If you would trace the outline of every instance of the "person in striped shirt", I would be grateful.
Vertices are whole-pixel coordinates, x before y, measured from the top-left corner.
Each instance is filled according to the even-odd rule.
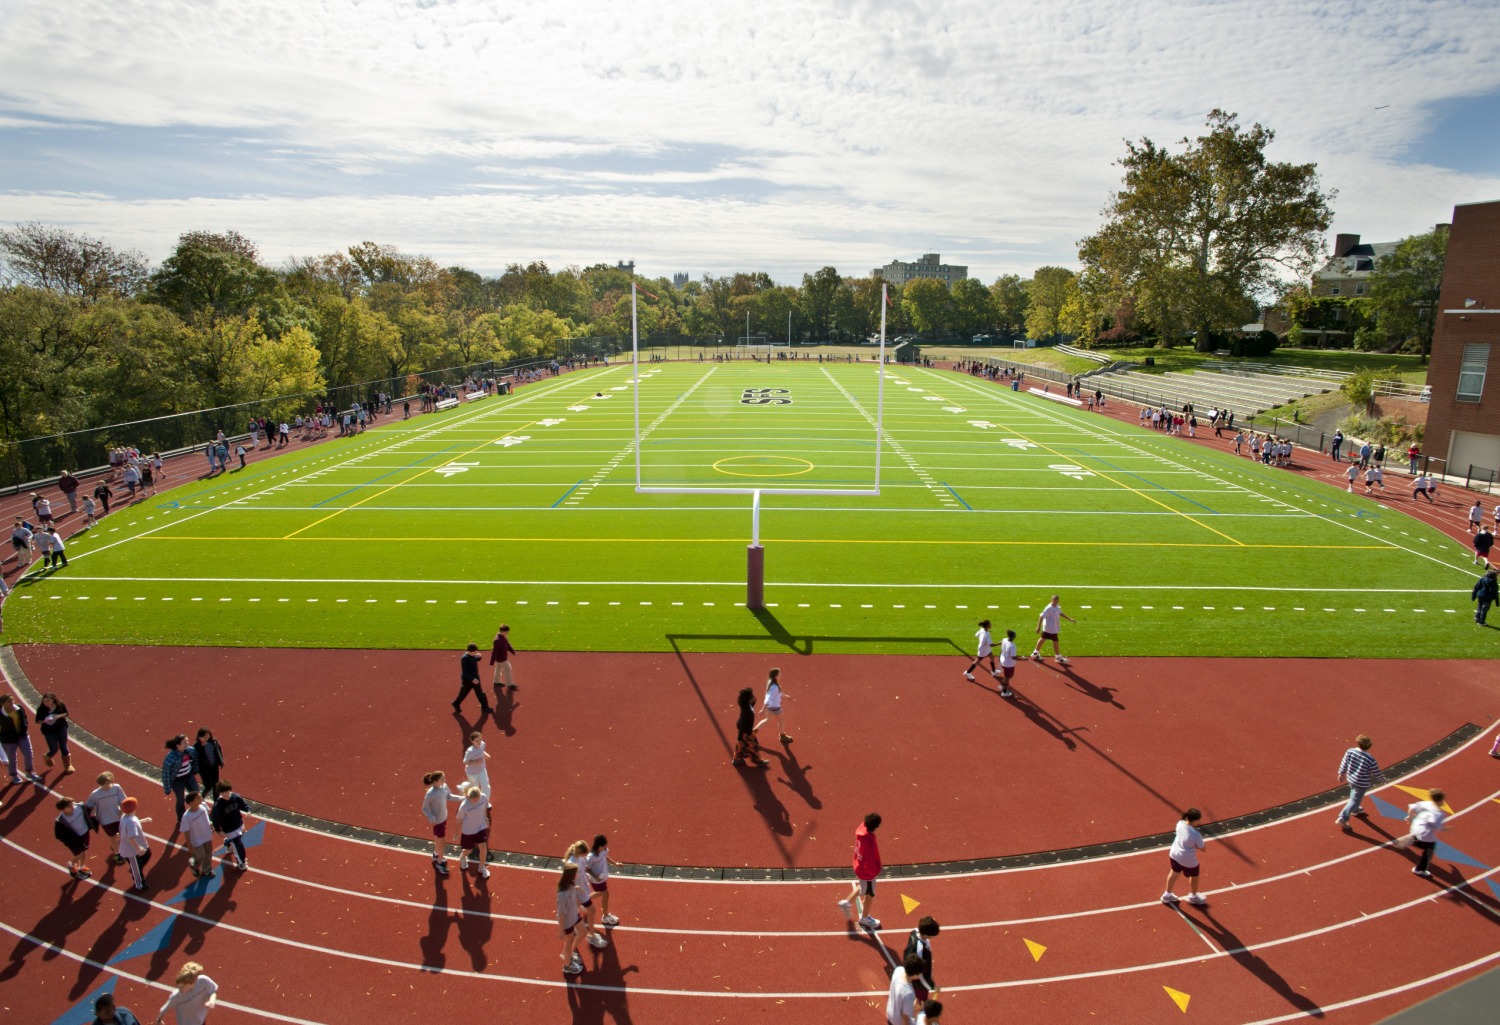
[[[1355,740],[1355,747],[1346,750],[1338,770],[1338,779],[1349,784],[1350,798],[1335,820],[1343,831],[1353,832],[1349,821],[1351,815],[1363,817],[1362,801],[1367,792],[1378,783],[1385,783],[1385,777],[1377,762],[1368,752],[1373,743],[1369,736],[1361,734]]]

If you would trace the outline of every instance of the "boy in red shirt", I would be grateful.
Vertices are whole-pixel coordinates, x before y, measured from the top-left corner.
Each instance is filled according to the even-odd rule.
[[[853,867],[856,878],[848,897],[837,903],[851,918],[854,908],[859,912],[859,926],[871,930],[879,930],[882,924],[869,913],[875,897],[875,880],[882,868],[875,832],[883,821],[879,814],[871,813],[865,816],[861,825],[856,829]]]

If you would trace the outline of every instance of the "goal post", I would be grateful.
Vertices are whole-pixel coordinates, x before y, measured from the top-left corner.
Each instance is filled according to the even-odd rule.
[[[887,376],[886,313],[889,303],[886,284],[882,283],[882,310],[879,351],[875,367],[877,376],[876,414],[873,422],[874,445],[873,484],[868,488],[794,488],[686,486],[667,486],[647,485],[642,478],[642,447],[641,443],[639,343],[637,307],[637,286],[632,282],[631,307],[632,327],[633,445],[635,461],[635,493],[640,494],[701,494],[751,496],[752,538],[747,551],[746,608],[753,611],[764,608],[764,549],[760,542],[760,517],[762,496],[783,495],[840,497],[879,497],[881,493],[881,458],[885,380]],[[746,335],[739,336],[735,349],[743,351],[770,351],[776,344],[766,342],[766,336]]]

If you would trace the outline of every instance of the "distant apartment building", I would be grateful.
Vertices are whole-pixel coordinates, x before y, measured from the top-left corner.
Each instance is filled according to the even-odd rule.
[[[945,265],[940,262],[940,254],[929,253],[912,262],[906,262],[895,260],[883,267],[872,269],[872,276],[898,285],[922,278],[941,280],[950,286],[968,277],[968,266],[956,265]]]
[[[1454,210],[1438,306],[1428,379],[1431,395],[1423,448],[1430,456],[1446,460],[1446,473],[1464,478],[1472,473],[1480,478],[1500,471],[1500,379],[1487,381],[1489,367],[1500,354],[1500,201],[1457,206]]]

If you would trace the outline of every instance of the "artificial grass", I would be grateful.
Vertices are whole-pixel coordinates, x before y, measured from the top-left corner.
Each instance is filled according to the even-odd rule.
[[[1030,641],[1037,613],[1055,590],[1078,623],[1063,634],[1071,654],[1472,657],[1494,653],[1494,634],[1472,624],[1468,555],[1456,541],[1378,504],[1280,471],[984,382],[938,371],[894,368],[886,384],[880,497],[764,496],[761,524],[769,608],[757,615],[742,607],[751,500],[742,494],[636,494],[629,367],[579,373],[265,462],[140,503],[70,544],[71,567],[21,585],[7,607],[10,640],[26,641],[437,648],[484,642],[505,619],[522,649],[951,652],[967,648],[979,617]],[[867,488],[874,479],[877,369],[871,364],[655,364],[641,380],[642,482],[656,487]],[[746,404],[745,396],[790,398],[790,405]]]

